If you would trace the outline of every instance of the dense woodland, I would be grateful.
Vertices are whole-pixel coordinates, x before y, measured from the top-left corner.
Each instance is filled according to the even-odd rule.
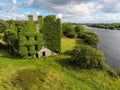
[[[120,23],[111,23],[107,24],[101,23],[97,23],[99,24],[87,24],[88,26],[100,28],[111,29],[116,30],[114,29],[120,30]]]

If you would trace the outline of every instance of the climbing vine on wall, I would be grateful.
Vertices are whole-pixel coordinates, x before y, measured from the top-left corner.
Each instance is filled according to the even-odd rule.
[[[42,36],[41,34],[36,32],[36,26],[33,20],[31,19],[29,20],[28,21],[25,27],[24,26],[24,30],[22,30],[19,34],[19,54],[23,57],[30,57],[28,56],[34,57],[34,56],[42,47],[42,41],[43,43],[42,39],[43,41]]]
[[[43,38],[45,42],[45,46],[55,52],[58,53],[61,51],[61,36],[60,38],[61,34],[61,26],[60,21],[58,18],[57,21],[55,15],[48,15],[50,16],[46,16],[44,19],[43,28]]]
[[[7,28],[11,30],[10,31],[8,30],[7,32],[7,29],[5,33],[6,37],[6,41],[7,40],[11,41],[12,44],[10,45],[14,45],[14,43],[16,43],[17,40],[18,42],[18,47],[17,47],[19,55],[22,57],[34,57],[42,48],[42,46],[44,46],[54,52],[59,53],[61,52],[61,23],[60,19],[56,19],[56,16],[54,15],[49,15],[43,18],[43,16],[38,16],[38,20],[36,21],[33,20],[33,16],[32,15],[28,15],[29,19],[28,21],[17,21],[11,20],[7,21]],[[10,33],[9,38],[7,38],[8,35],[6,34]],[[37,29],[36,27],[37,25]]]

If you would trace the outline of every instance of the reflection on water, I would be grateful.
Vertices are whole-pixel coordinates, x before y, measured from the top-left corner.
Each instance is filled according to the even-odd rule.
[[[102,50],[105,56],[106,60],[106,61],[113,69],[117,70],[118,67],[120,67],[120,31],[118,30],[112,30],[97,28],[87,27],[87,29],[94,31],[100,36],[101,40],[100,44],[98,45],[98,49]]]

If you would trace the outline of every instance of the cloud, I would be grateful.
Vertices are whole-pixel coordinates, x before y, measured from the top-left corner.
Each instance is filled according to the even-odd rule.
[[[118,0],[100,0],[100,3],[104,8],[101,10],[107,13],[116,13],[120,12],[120,8],[119,10],[120,6],[120,1]]]
[[[93,0],[34,0],[31,5],[32,8],[41,9],[49,10],[54,11],[56,11],[57,12],[56,6],[57,7],[62,7],[70,5],[78,4],[85,3],[92,1]],[[59,11],[61,9],[58,9],[58,13]],[[65,9],[66,8],[62,9],[65,10]]]
[[[4,3],[0,3],[0,10],[1,10],[6,8],[6,4]]]
[[[28,0],[28,3],[27,3],[29,6],[32,5],[32,4],[34,0]]]
[[[87,3],[83,3],[74,5],[70,5],[67,7],[66,6],[63,8],[67,8],[67,13],[67,14],[74,15],[84,16],[88,15],[93,14],[100,10],[102,7],[99,5],[94,4],[94,3],[89,2]]]
[[[8,19],[12,19],[17,20],[15,19],[22,20],[20,19],[24,20],[22,19],[27,19],[27,15],[26,14],[22,14],[12,13],[4,13],[3,15],[2,13],[2,18]]]
[[[61,19],[63,16],[63,14],[59,13],[56,15],[56,17]]]
[[[36,15],[40,15],[40,12],[38,11],[37,10]]]
[[[54,14],[59,18],[61,18],[63,22],[67,21],[76,22],[110,22],[116,22],[120,21],[120,4],[119,0],[11,0],[12,2],[13,3],[8,2],[5,0],[4,2],[0,2],[0,10],[2,13],[2,17],[6,19],[6,18],[11,19],[9,18],[20,19],[27,19],[27,15],[29,14],[33,14],[35,17],[39,15],[40,14],[45,15],[50,14]],[[28,12],[30,13],[27,13]]]
[[[13,0],[13,4],[17,4],[17,1],[15,0]]]

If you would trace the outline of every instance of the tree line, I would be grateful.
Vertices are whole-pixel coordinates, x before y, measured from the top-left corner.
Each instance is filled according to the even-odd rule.
[[[109,29],[113,29],[114,30],[115,29],[120,30],[120,23],[113,23],[107,24],[103,23],[99,23],[97,24],[87,24],[88,26],[101,28]]]

